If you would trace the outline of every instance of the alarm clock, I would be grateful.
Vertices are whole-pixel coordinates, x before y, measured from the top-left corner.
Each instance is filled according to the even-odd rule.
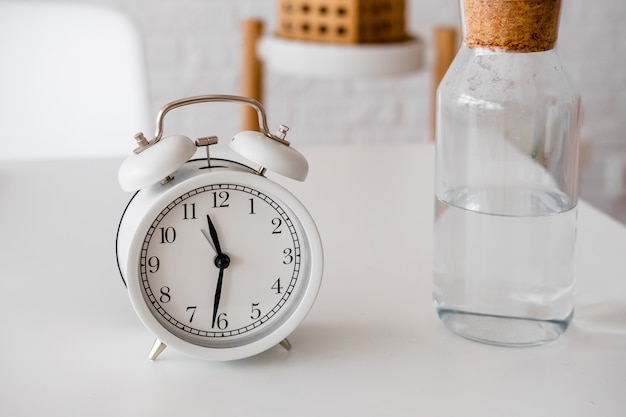
[[[123,191],[136,191],[125,209],[119,224],[116,242],[117,262],[134,310],[144,325],[157,338],[148,356],[154,361],[167,345],[192,356],[213,360],[235,360],[258,354],[278,344],[290,348],[287,337],[303,320],[313,305],[321,284],[323,268],[322,242],[314,221],[304,205],[287,189],[266,177],[267,170],[302,182],[308,174],[307,160],[285,140],[287,127],[282,125],[276,134],[271,134],[267,126],[265,111],[259,102],[241,96],[205,95],[176,100],[163,107],[157,117],[155,138],[148,141],[141,132],[135,136],[139,146],[122,164],[117,175]],[[245,162],[210,157],[209,147],[218,141],[214,136],[193,140],[183,135],[163,136],[163,120],[167,112],[175,108],[205,102],[237,102],[254,107],[259,117],[259,131],[244,131],[234,136],[229,145]],[[197,147],[206,147],[206,158],[192,159]]]

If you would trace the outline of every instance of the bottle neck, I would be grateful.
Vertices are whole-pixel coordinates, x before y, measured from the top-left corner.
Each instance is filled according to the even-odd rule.
[[[464,42],[469,48],[479,48],[504,51],[505,52],[539,52],[553,49],[557,39],[561,4],[561,0],[460,0],[462,14]]]

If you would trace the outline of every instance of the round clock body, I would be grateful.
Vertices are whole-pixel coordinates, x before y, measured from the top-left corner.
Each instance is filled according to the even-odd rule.
[[[132,305],[143,323],[162,343],[194,356],[215,360],[231,360],[255,355],[281,342],[300,324],[312,306],[320,287],[323,265],[321,240],[313,220],[303,205],[286,189],[243,165],[224,160],[212,160],[212,167],[208,169],[206,159],[188,162],[176,171],[172,180],[164,184],[155,184],[138,192],[127,206],[119,226],[116,248],[120,272],[127,286]]]

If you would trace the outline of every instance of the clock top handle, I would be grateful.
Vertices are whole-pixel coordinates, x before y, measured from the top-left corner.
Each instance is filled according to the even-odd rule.
[[[268,127],[266,114],[261,103],[253,99],[241,96],[231,95],[200,95],[179,99],[166,104],[158,113],[156,121],[156,130],[154,138],[149,141],[146,139],[142,132],[136,134],[135,138],[139,146],[134,151],[137,155],[149,147],[160,141],[163,135],[163,119],[168,112],[176,108],[200,103],[217,102],[228,102],[243,103],[255,109],[258,115],[259,126],[260,132],[269,138],[289,146],[289,142],[282,137],[271,134]]]
[[[163,107],[157,115],[155,136],[149,142],[142,133],[135,134],[135,138],[139,146],[134,151],[123,163],[118,172],[118,180],[124,191],[133,191],[154,183],[168,177],[194,155],[197,145],[186,136],[178,135],[163,137],[163,119],[168,112],[176,108],[199,103],[214,102],[233,102],[246,104],[257,111],[260,131],[245,131],[233,136],[229,146],[241,156],[260,166],[258,173],[263,175],[267,169],[292,179],[303,181],[308,174],[308,163],[302,154],[292,148],[285,138],[288,127],[281,125],[276,135],[270,133],[267,124],[266,115],[262,105],[257,101],[246,97],[230,95],[202,95],[180,99],[169,103]]]

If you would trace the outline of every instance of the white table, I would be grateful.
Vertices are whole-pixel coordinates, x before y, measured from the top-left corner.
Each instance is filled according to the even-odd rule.
[[[326,258],[324,281],[317,302],[307,319],[290,337],[292,351],[276,347],[256,357],[229,363],[214,363],[189,357],[169,348],[154,363],[145,358],[154,339],[135,317],[116,267],[114,245],[117,222],[129,197],[116,184],[118,160],[60,161],[3,164],[0,168],[0,312],[3,344],[0,348],[0,416],[19,416],[267,416],[626,416],[626,228],[584,203],[580,203],[579,224],[577,307],[573,324],[560,340],[541,347],[516,349],[487,346],[455,337],[439,322],[431,305],[431,268],[433,147],[426,145],[362,148],[319,148],[304,150],[312,169],[306,183],[283,180],[311,210],[322,234]]]

